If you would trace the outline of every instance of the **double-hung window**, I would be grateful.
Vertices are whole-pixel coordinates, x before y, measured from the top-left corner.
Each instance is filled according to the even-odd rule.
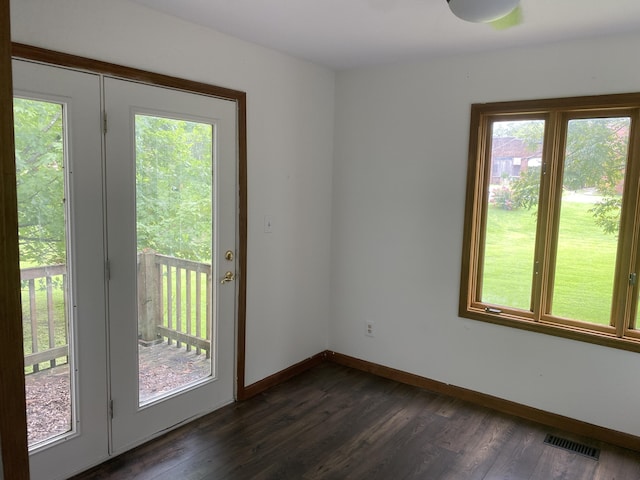
[[[640,218],[640,94],[618,95],[472,105],[460,303],[460,316],[632,350],[640,351],[640,321],[638,317],[638,293]]]

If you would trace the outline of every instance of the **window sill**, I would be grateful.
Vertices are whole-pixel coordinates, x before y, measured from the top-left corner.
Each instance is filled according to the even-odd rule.
[[[512,314],[504,313],[488,313],[483,310],[472,307],[467,309],[460,309],[459,316],[461,317],[538,333],[555,336],[628,351],[636,352],[640,352],[640,339],[629,337],[619,337],[612,333],[600,332],[563,324],[545,321],[536,322],[530,319],[523,318]]]

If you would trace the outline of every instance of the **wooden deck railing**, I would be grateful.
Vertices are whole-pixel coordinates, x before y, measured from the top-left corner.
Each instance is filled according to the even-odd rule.
[[[36,372],[43,368],[54,367],[59,364],[66,362],[68,357],[68,333],[66,327],[66,309],[64,292],[66,291],[66,265],[53,265],[49,266],[21,269],[23,313],[23,332],[25,355],[24,360],[26,369]]]
[[[209,356],[211,343],[212,281],[211,265],[157,254],[152,251],[138,252],[138,322],[139,342],[144,346],[166,341],[180,348]],[[25,366],[28,372],[35,372],[67,362],[69,352],[65,302],[67,276],[66,265],[53,265],[21,269]]]
[[[197,355],[204,351],[209,357],[211,336],[210,330],[212,306],[208,299],[212,299],[212,278],[211,265],[158,254],[152,251],[144,251],[138,254],[138,325],[140,341],[142,345],[166,340],[168,344],[175,343],[178,348],[184,346],[188,352],[195,348]]]

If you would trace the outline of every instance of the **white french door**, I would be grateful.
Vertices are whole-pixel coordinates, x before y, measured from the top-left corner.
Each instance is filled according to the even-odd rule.
[[[54,200],[45,197],[41,202],[37,200],[55,180],[45,175],[40,185],[36,184],[20,195],[18,210],[22,221],[20,236],[32,238],[36,235],[24,235],[23,229],[34,223],[32,218],[42,218],[45,226],[58,222],[59,240],[65,243],[55,261],[38,262],[38,255],[30,255],[24,250],[29,238],[21,238],[21,273],[37,268],[45,269],[52,263],[61,264],[66,271],[66,285],[60,301],[64,310],[63,331],[67,330],[68,359],[57,358],[57,366],[48,369],[44,362],[39,364],[39,372],[27,372],[28,422],[30,426],[30,470],[33,479],[52,479],[65,477],[70,466],[80,469],[108,455],[107,418],[108,399],[104,267],[103,205],[100,103],[100,78],[96,75],[20,61],[13,61],[14,95],[18,102],[29,102],[33,105],[46,106],[59,111],[58,130],[55,134],[55,159],[52,152],[37,152],[36,142],[54,128],[52,120],[33,130],[24,148],[16,152],[19,193],[28,175],[30,180],[46,169],[59,175],[64,187]],[[38,349],[34,348],[29,327],[42,332],[42,321],[48,317],[37,298],[44,288],[45,280],[41,277],[23,280],[23,316],[25,335],[25,351],[40,354],[51,352],[49,341],[41,341]],[[28,130],[28,123],[44,113],[39,110],[31,115],[27,112],[23,123],[17,114],[16,139]],[[46,435],[32,435],[36,425],[48,426],[53,420],[65,424],[64,428]],[[61,215],[47,213],[48,203],[56,203],[62,211]],[[30,208],[38,201],[37,211],[25,218],[22,211]],[[61,283],[58,278],[49,276],[51,284]],[[50,301],[43,304],[55,302],[57,296],[53,290]],[[36,297],[35,307],[27,298]],[[35,386],[29,385],[39,376]],[[27,285],[33,280],[34,289]]]
[[[110,267],[109,298],[112,410],[112,444],[115,452],[120,452],[170,427],[233,401],[234,395],[235,294],[236,208],[236,108],[234,102],[106,77],[104,88],[107,117],[106,150],[108,255]],[[166,357],[184,353],[189,356],[176,362],[164,362]]]
[[[36,387],[66,371],[68,405],[54,416],[63,423],[29,444],[32,479],[62,479],[157,435],[174,426],[234,401],[236,301],[237,163],[237,110],[232,101],[25,61],[13,61],[15,108],[23,109],[21,131],[48,136],[50,152],[41,154],[35,166],[59,177],[60,205],[54,209],[64,238],[57,243],[58,253],[47,256],[61,265],[39,265],[37,252],[23,257],[23,311],[32,315],[25,325],[25,349],[30,348],[26,374]],[[38,195],[24,194],[22,208],[35,217],[47,219],[52,215],[29,211],[34,198],[41,196],[46,208],[49,177],[43,177],[42,186],[24,184]],[[46,424],[57,405],[42,403],[40,424]],[[36,158],[31,144],[25,140],[19,163]],[[38,339],[48,327],[49,343]],[[65,323],[61,328],[55,315],[61,315]],[[24,179],[32,179],[30,170],[24,170]],[[40,112],[51,112],[51,122]]]

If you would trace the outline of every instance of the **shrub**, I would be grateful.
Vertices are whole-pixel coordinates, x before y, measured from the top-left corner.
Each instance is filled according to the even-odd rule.
[[[513,194],[509,186],[510,185],[501,185],[501,186],[492,191],[492,195],[490,201],[495,206],[505,210],[513,210],[516,206],[513,200]]]

